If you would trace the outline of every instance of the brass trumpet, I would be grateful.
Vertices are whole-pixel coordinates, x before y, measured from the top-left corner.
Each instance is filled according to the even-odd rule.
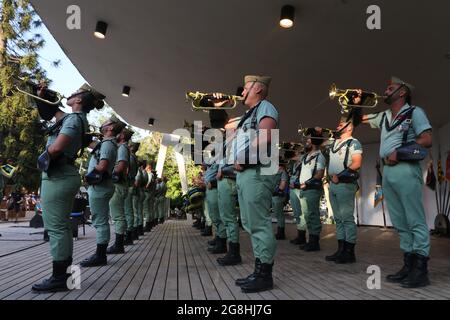
[[[375,108],[380,100],[386,98],[386,96],[379,95],[374,92],[362,91],[360,104],[354,104],[353,99],[358,96],[358,89],[340,89],[335,86],[337,85],[333,83],[330,88],[329,92],[329,96],[332,100],[338,96],[338,102],[342,108],[343,112],[348,112],[352,108],[356,107],[371,108]]]
[[[318,137],[314,139],[332,140],[334,139],[337,132],[337,130],[335,130],[327,128],[321,128],[322,133],[326,134],[328,136],[326,137]],[[298,131],[298,133],[304,137],[306,137],[312,134],[315,130],[315,128],[311,127],[307,127],[305,128],[300,125]]]
[[[192,106],[193,110],[202,110],[206,112],[209,110],[215,110],[219,109],[224,110],[230,110],[235,108],[239,102],[244,100],[244,97],[240,96],[223,94],[221,98],[217,98],[211,93],[202,93],[198,92],[186,92],[186,99],[191,101]],[[224,103],[218,106],[216,104]]]
[[[63,99],[68,98],[55,91],[46,88],[44,92],[45,92],[45,98],[37,96],[37,93],[39,89],[39,85],[33,82],[28,80],[21,79],[17,81],[22,83],[15,85],[15,90],[28,96],[32,98],[51,105],[59,105]],[[26,85],[27,89],[20,87]],[[28,92],[30,88],[32,92]]]

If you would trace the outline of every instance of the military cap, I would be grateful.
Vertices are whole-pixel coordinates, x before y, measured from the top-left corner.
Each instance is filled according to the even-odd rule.
[[[109,119],[109,121],[113,122],[113,123],[117,124],[117,132],[121,132],[125,127],[126,129],[126,123],[125,123],[119,119],[114,115],[112,115]]]
[[[411,91],[412,91],[416,88],[414,86],[408,83],[407,83],[400,79],[394,76],[392,76],[390,82],[390,84],[398,84],[406,86]]]
[[[78,91],[81,92],[89,92],[94,96],[95,100],[103,100],[107,97],[105,96],[96,90],[86,83],[82,85]]]
[[[349,112],[343,114],[340,119],[340,122],[348,123],[352,123],[354,126],[355,127],[359,125],[362,121],[362,108],[358,107],[352,107]]]
[[[82,85],[77,92],[77,93],[88,92],[92,94],[94,98],[94,100],[92,106],[93,107],[97,109],[102,109],[104,105],[104,101],[103,100],[107,97],[105,96],[96,90],[86,83]]]
[[[271,77],[266,76],[252,75],[246,75],[244,79],[244,85],[249,82],[257,82],[265,84],[268,88],[269,86],[271,81]]]

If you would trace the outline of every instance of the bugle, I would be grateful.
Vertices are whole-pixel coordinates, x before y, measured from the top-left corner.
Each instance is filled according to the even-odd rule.
[[[47,104],[51,105],[55,105],[55,106],[60,104],[62,100],[66,98],[61,94],[55,91],[45,88],[43,92],[43,97],[39,97],[37,93],[41,86],[29,80],[20,79],[16,81],[15,90],[32,98]]]
[[[357,103],[355,103],[355,98],[359,97],[359,89],[340,89],[333,83],[330,88],[329,92],[329,96],[332,100],[338,97],[338,102],[342,108],[343,112],[348,112],[352,108],[358,107],[365,108],[375,108],[380,100],[386,98],[386,96],[379,95],[375,92],[361,91],[360,101]]]
[[[209,93],[202,93],[198,92],[186,92],[186,99],[191,102],[193,110],[202,110],[207,112],[209,110],[216,110],[220,109],[223,110],[228,110],[233,109],[237,106],[238,102],[243,101],[245,97],[235,95],[219,94],[220,98],[216,97],[215,94]]]

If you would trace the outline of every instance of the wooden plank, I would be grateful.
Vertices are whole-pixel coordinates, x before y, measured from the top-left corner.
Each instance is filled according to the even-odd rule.
[[[119,274],[125,274],[130,265],[133,263],[135,258],[139,256],[141,252],[141,248],[145,248],[149,243],[145,241],[146,237],[145,236],[140,238],[137,244],[133,246],[128,254],[118,255],[112,255],[111,261],[113,258],[115,263],[112,263],[107,266],[95,268],[95,276],[84,282],[84,290],[75,298],[82,300],[89,300],[103,289],[106,284],[111,285],[116,284],[116,279],[112,277]],[[71,298],[70,296],[66,296],[64,300]]]
[[[171,233],[172,229],[167,226],[167,223],[164,227],[168,229],[169,231],[167,234],[165,242],[162,256],[160,259],[160,261],[150,296],[149,300],[163,300],[166,285],[167,275],[170,259],[170,249],[172,245],[172,240]]]
[[[161,243],[165,239],[165,235],[170,234],[170,229],[164,227],[162,224],[155,233],[150,235],[152,238],[151,244],[141,253],[141,257],[132,264],[131,268],[127,271],[125,276],[121,280],[108,297],[108,300],[110,300],[119,298],[119,291],[123,292],[119,299],[128,300],[136,299],[137,294],[143,282],[144,277],[148,271],[156,253],[156,249]],[[134,277],[130,277],[131,274]]]
[[[39,295],[31,292],[31,288],[32,284],[36,283],[50,276],[52,271],[51,268],[52,259],[49,252],[42,253],[42,255],[40,260],[27,270],[22,271],[11,277],[9,282],[1,286],[0,287],[0,299],[17,299],[24,295],[38,296]],[[88,252],[88,249],[80,246],[80,249],[74,250],[74,258],[76,259]]]
[[[197,235],[192,239],[195,239],[198,248],[202,248],[206,253],[205,258],[207,258],[206,263],[211,266],[216,268],[221,277],[221,281],[228,289],[232,296],[228,295],[229,299],[249,300],[248,295],[244,294],[240,289],[240,288],[235,285],[235,281],[232,277],[229,271],[230,267],[219,266],[216,260],[219,256],[217,255],[209,254],[206,247],[205,243],[207,239],[203,237]],[[218,285],[222,285],[220,282]]]
[[[220,296],[214,284],[214,282],[211,276],[202,260],[199,256],[199,252],[193,243],[193,239],[195,235],[191,232],[188,236],[186,240],[187,240],[187,245],[189,249],[189,253],[192,257],[199,277],[202,284],[206,300],[220,300]],[[192,285],[192,278],[191,283]]]
[[[178,270],[179,266],[178,255],[177,248],[178,250],[178,234],[181,227],[181,223],[176,223],[168,222],[172,224],[170,225],[172,236],[172,244],[170,248],[169,264],[167,274],[165,289],[164,296],[164,300],[178,300]]]
[[[180,224],[181,227],[177,230],[177,255],[178,267],[177,271],[178,289],[178,300],[192,300],[192,295],[190,281],[189,277],[188,262],[187,262],[183,239],[185,235],[184,234],[188,224],[188,222]]]
[[[183,249],[184,251],[187,268],[187,276],[189,281],[189,285],[191,290],[192,298],[194,300],[206,300],[206,296],[203,285],[200,275],[199,271],[193,257],[189,244],[191,240],[191,234],[194,228],[190,227],[191,229],[186,228],[181,230],[182,236]]]
[[[148,300],[151,295],[154,283],[155,282],[162,255],[163,255],[167,240],[169,230],[164,224],[158,226],[157,230],[162,230],[160,238],[157,243],[153,247],[154,253],[153,257],[149,263],[146,272],[141,281],[141,284],[139,288],[135,297],[136,300]]]

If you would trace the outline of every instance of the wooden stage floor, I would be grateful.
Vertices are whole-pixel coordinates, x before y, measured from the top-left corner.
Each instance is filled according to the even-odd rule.
[[[31,285],[49,276],[51,264],[48,243],[34,243],[27,249],[22,249],[0,257],[0,299],[15,300],[120,300],[267,300],[308,300],[312,299],[343,300],[371,300],[450,299],[450,239],[433,237],[430,265],[430,286],[419,289],[404,289],[395,284],[384,282],[385,275],[397,271],[401,265],[402,254],[399,249],[399,240],[395,231],[371,227],[360,227],[357,249],[357,263],[349,265],[338,265],[324,260],[325,255],[335,252],[334,226],[324,226],[321,243],[322,252],[306,253],[286,240],[278,241],[277,255],[274,268],[274,290],[253,294],[245,294],[233,283],[236,278],[246,276],[252,272],[254,263],[248,235],[241,230],[243,264],[237,266],[221,267],[215,262],[218,256],[207,252],[206,238],[200,236],[198,230],[191,227],[191,222],[184,220],[169,220],[153,229],[132,246],[126,247],[126,254],[109,256],[108,266],[81,269],[81,289],[68,292],[38,295],[31,292]],[[95,250],[95,230],[88,226],[87,233],[74,243],[74,264],[78,263]],[[368,276],[367,269],[372,264],[381,268],[381,289],[367,289]],[[295,225],[287,225],[288,239],[295,237]]]

